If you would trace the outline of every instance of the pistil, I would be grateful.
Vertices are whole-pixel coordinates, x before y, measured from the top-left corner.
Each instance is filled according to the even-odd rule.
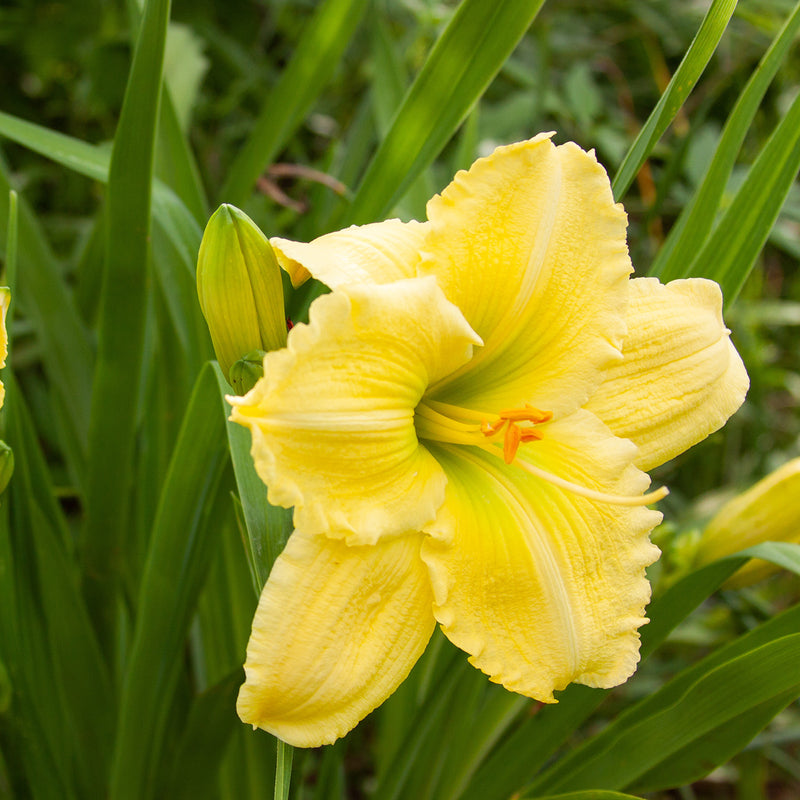
[[[669,494],[668,488],[663,486],[656,490],[640,496],[615,495],[591,489],[564,479],[525,461],[518,459],[515,465],[532,475],[560,488],[590,500],[611,504],[631,507],[649,505],[662,499]]]

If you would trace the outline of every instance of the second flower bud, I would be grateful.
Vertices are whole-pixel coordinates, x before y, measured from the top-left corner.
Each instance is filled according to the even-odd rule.
[[[224,203],[213,215],[206,226],[198,255],[197,283],[200,305],[210,331],[215,352],[224,375],[231,382],[231,368],[239,359],[255,350],[268,351],[285,347],[286,333],[281,272],[267,237],[248,216],[233,206]]]

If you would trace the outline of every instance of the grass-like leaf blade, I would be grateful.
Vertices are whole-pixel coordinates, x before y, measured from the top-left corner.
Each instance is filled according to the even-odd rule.
[[[195,295],[195,262],[201,236],[201,229],[196,219],[170,187],[156,179],[153,185],[152,204],[154,229],[153,246],[155,273],[163,289],[172,320],[187,358],[198,361],[198,366],[211,355],[210,343]],[[0,111],[0,134],[93,180],[106,184],[109,179],[110,153],[104,149],[4,113]],[[83,388],[88,409],[90,379],[87,375]],[[75,361],[73,357],[55,361],[55,367]],[[58,338],[53,353],[66,348]],[[68,397],[80,396],[80,387],[76,386]],[[84,443],[87,435],[84,430],[79,442]],[[84,428],[88,429],[88,412]],[[173,141],[172,149],[181,143]]]
[[[235,712],[236,695],[242,680],[242,669],[238,668],[194,699],[185,727],[181,734],[163,795],[173,800],[193,800],[206,794],[209,786],[214,785],[228,742],[234,731],[241,723]]]
[[[629,786],[687,746],[700,743],[705,736],[713,736],[716,729],[731,724],[751,710],[775,701],[785,704],[800,693],[800,673],[796,668],[800,655],[800,634],[794,633],[756,647],[704,672],[672,703],[660,703],[658,694],[671,692],[669,684],[650,699],[657,710],[636,723],[616,721],[595,738],[597,756],[591,759],[585,758],[560,770],[558,775],[546,774],[533,788],[529,797],[540,797],[542,788],[576,790],[594,787],[621,789]],[[716,765],[712,762],[708,766],[709,771]]]
[[[294,747],[278,739],[277,746],[277,760],[275,789],[274,796],[275,800],[288,800],[291,781],[292,766]]]
[[[789,50],[800,27],[800,3],[798,3],[766,52],[745,86],[727,120],[710,164],[701,184],[679,217],[659,251],[649,271],[650,275],[658,277],[665,282],[686,276],[696,254],[703,245],[711,229],[740,149],[762,99]]]
[[[508,0],[502,3],[488,3],[483,0],[463,0],[434,46],[406,95],[389,131],[373,157],[359,186],[351,207],[346,214],[346,223],[364,224],[382,218],[441,151],[500,69],[536,16],[545,0]]]
[[[156,173],[164,183],[173,189],[190,212],[198,224],[204,224],[208,215],[208,203],[194,156],[179,124],[173,101],[167,86],[164,85],[158,130],[156,161]]]
[[[768,141],[763,147],[727,210],[688,269],[689,276],[700,275],[717,281],[722,288],[727,306],[735,299],[745,282],[779,214],[785,199],[800,169],[800,95],[798,95]]]
[[[83,537],[84,586],[105,651],[111,652],[117,607],[116,603],[122,541],[126,533],[143,347],[148,276],[152,176],[166,34],[171,0],[148,0],[146,5],[123,104],[110,165],[106,217],[106,245],[98,336],[98,356],[92,392],[92,409],[89,433],[89,468],[86,502],[87,514]]]
[[[91,340],[64,281],[61,267],[50,248],[42,228],[23,196],[18,196],[18,276],[14,301],[22,307],[35,326],[42,348],[42,360],[53,389],[53,401],[63,435],[66,454],[73,478],[79,483],[85,471],[93,359]],[[0,157],[0,245],[5,239],[11,181],[6,165]]]
[[[267,488],[258,476],[250,453],[251,439],[249,432],[244,427],[228,420],[226,428],[234,471],[248,536],[256,589],[259,593],[270,573],[273,563],[283,549],[292,530],[292,511],[271,505],[267,499]],[[224,397],[232,391],[217,366],[218,391],[222,401],[222,412],[227,420],[232,409]]]
[[[359,23],[367,4],[365,0],[325,0],[317,9],[305,29],[289,63],[274,86],[269,91],[266,102],[245,144],[229,169],[228,176],[219,194],[220,201],[243,207],[261,173],[283,146],[303,119],[314,101],[333,74],[336,66]]]
[[[111,157],[109,151],[59,132],[19,118],[0,110],[0,134],[78,173],[105,183],[108,179],[108,170]]]
[[[705,69],[718,44],[737,5],[737,0],[714,0],[705,17],[698,32],[666,89],[627,153],[612,182],[613,195],[617,201],[622,199],[655,145],[673,120]]]
[[[223,470],[227,463],[224,422],[219,410],[216,380],[212,367],[208,364],[200,373],[186,411],[159,503],[140,589],[140,601],[132,647],[126,666],[112,769],[110,798],[116,800],[156,796],[154,784],[163,750],[165,726],[181,664],[181,651],[212,556],[218,544],[218,506],[226,507],[217,493]]]
[[[717,726],[706,735],[692,741],[681,749],[663,760],[654,768],[636,780],[633,787],[637,791],[649,792],[692,784],[708,775],[714,767],[724,764],[738,753],[782,711],[800,695],[800,689],[795,686],[782,694],[778,694]]]
[[[800,604],[787,610],[710,654],[700,662],[685,669],[657,693],[646,698],[624,712],[613,723],[619,731],[627,725],[637,724],[657,713],[663,708],[680,700],[681,696],[706,672],[755,648],[787,635],[795,633],[800,625]],[[603,738],[595,737],[570,753],[535,784],[545,786],[548,779],[558,780],[591,759],[600,757],[605,745]]]
[[[573,792],[562,794],[541,796],[536,800],[642,800],[637,796],[614,791],[596,790]]]
[[[13,499],[11,542],[15,566],[16,602],[3,610],[3,617],[14,610],[17,636],[0,625],[0,631],[11,637],[2,644],[7,648],[15,638],[21,645],[11,663],[21,702],[27,707],[28,738],[38,738],[36,749],[41,759],[49,752],[74,758],[74,788],[85,794],[102,793],[107,776],[114,709],[111,681],[100,652],[83,598],[76,585],[69,544],[72,539],[54,492],[38,438],[13,375],[7,375],[8,439],[18,457],[10,492]],[[57,708],[68,723],[69,737],[63,740],[61,728],[51,720]],[[47,757],[40,766],[51,766]]]

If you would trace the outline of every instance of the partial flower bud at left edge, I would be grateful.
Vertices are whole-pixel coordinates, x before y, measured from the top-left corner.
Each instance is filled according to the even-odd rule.
[[[6,326],[6,317],[10,302],[10,290],[6,287],[0,287],[0,370],[5,366],[8,350],[8,340]],[[2,406],[5,392],[3,383],[0,381],[0,406]]]
[[[224,204],[211,217],[205,229],[198,257],[197,282],[200,305],[210,331],[216,355],[224,375],[230,380],[230,369],[235,362],[254,350],[270,351],[286,345],[286,330],[280,269],[267,238],[249,217],[232,205]]]

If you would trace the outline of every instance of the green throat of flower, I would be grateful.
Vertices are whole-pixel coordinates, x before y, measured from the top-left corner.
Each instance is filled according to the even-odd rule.
[[[523,408],[501,410],[493,421],[479,413],[424,397],[415,410],[414,422],[418,439],[449,444],[475,446],[497,458],[503,458],[506,464],[511,464],[553,485],[590,500],[624,506],[642,506],[654,503],[662,499],[669,493],[666,486],[640,496],[612,495],[570,482],[539,467],[518,455],[520,445],[543,440],[547,434],[540,426],[552,420],[552,412],[540,410],[528,404]],[[498,446],[498,438],[503,434],[502,451]]]

